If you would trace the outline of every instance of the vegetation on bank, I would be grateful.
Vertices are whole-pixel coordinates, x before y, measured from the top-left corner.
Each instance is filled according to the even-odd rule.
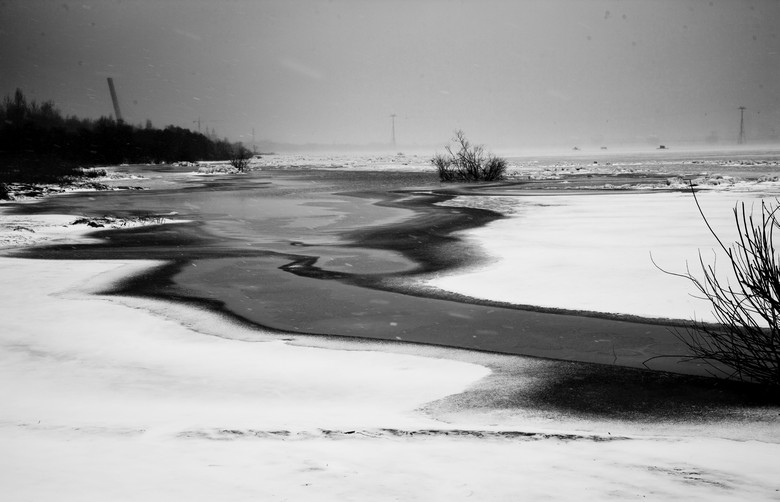
[[[246,148],[240,142],[234,147],[230,156],[229,162],[234,168],[240,172],[244,172],[248,169],[250,161],[252,157],[252,152]]]
[[[451,145],[446,146],[446,154],[437,154],[431,159],[431,163],[437,168],[440,180],[445,182],[454,181],[468,182],[487,181],[498,181],[504,179],[507,167],[506,160],[485,151],[482,145],[473,145],[467,140],[463,131],[457,130],[453,139],[455,151]]]
[[[769,203],[761,201],[760,215],[756,215],[742,203],[734,207],[734,218],[739,237],[733,244],[724,243],[711,227],[696,197],[695,191],[691,188],[697,207],[709,230],[726,256],[726,266],[733,274],[737,282],[722,281],[716,273],[716,265],[707,263],[700,254],[701,278],[689,271],[682,274],[666,272],[689,280],[699,292],[700,297],[710,302],[717,324],[693,321],[686,330],[674,332],[688,347],[694,358],[712,364],[713,371],[723,373],[729,378],[765,384],[780,390],[780,255],[775,247],[774,230],[780,226],[780,202]]]
[[[29,101],[18,88],[13,96],[6,96],[0,104],[0,184],[12,182],[60,182],[69,178],[84,176],[84,167],[130,163],[167,163],[181,161],[221,160],[235,158],[237,151],[242,153],[247,150],[241,146],[175,126],[168,126],[163,129],[154,128],[148,119],[144,126],[134,126],[105,116],[95,120],[63,115],[50,100],[42,103]]]

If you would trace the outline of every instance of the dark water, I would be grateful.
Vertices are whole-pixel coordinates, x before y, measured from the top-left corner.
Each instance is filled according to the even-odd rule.
[[[133,184],[145,184],[150,190],[81,193],[47,199],[34,204],[15,207],[15,211],[115,217],[167,215],[187,222],[95,233],[97,244],[40,247],[15,253],[21,256],[51,259],[163,259],[168,265],[120,284],[113,293],[171,298],[198,303],[261,326],[289,332],[409,341],[499,352],[639,367],[650,357],[685,351],[666,326],[653,322],[637,322],[572,313],[544,312],[474,300],[418,287],[415,277],[478,262],[483,257],[451,234],[455,231],[481,225],[501,216],[490,211],[438,206],[433,203],[450,198],[453,187],[442,187],[431,173],[316,171],[263,171],[241,176],[197,177],[187,173],[188,168],[160,168],[146,173],[150,179]],[[695,374],[703,372],[698,366],[672,358],[654,360],[651,367]]]

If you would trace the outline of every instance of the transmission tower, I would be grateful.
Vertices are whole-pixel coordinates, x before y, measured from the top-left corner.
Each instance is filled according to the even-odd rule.
[[[738,144],[744,144],[746,141],[745,137],[744,124],[744,112],[746,108],[744,106],[740,106],[739,108],[740,112],[740,129],[738,139]]]
[[[192,121],[193,124],[197,124],[199,134],[201,131],[201,124],[204,123],[211,123],[222,122],[219,120],[202,120],[199,116],[198,119]],[[208,126],[206,126],[205,131],[207,135],[209,130]],[[213,126],[212,129],[213,131]]]
[[[396,146],[395,126],[395,122],[396,114],[391,114],[392,124],[392,145],[394,149]]]

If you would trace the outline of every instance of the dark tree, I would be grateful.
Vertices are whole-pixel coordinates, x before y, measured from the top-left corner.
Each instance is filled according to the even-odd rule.
[[[17,89],[13,96],[6,96],[0,104],[0,182],[24,181],[31,182],[55,181],[70,176],[79,176],[81,167],[127,163],[138,163],[213,160],[231,160],[235,147],[225,140],[212,139],[187,129],[171,126],[156,130],[148,120],[142,128],[106,117],[93,120],[70,117],[64,118],[51,101],[39,104],[26,98],[21,90]]]

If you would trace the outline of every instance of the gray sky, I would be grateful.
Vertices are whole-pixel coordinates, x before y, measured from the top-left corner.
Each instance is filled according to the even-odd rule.
[[[113,77],[125,120],[136,124],[150,118],[157,127],[172,124],[197,129],[196,120],[233,140],[251,141],[253,126],[256,138],[285,142],[348,143],[389,142],[393,112],[399,145],[442,144],[460,127],[472,139],[493,149],[607,144],[700,141],[713,134],[723,142],[734,143],[739,129],[739,105],[745,105],[748,138],[761,141],[780,136],[780,1],[754,1],[617,1],[545,0],[539,1],[375,1],[57,0],[0,0],[0,94],[8,95],[18,87],[34,100],[53,100],[64,113],[87,117],[113,114],[105,77]]]

